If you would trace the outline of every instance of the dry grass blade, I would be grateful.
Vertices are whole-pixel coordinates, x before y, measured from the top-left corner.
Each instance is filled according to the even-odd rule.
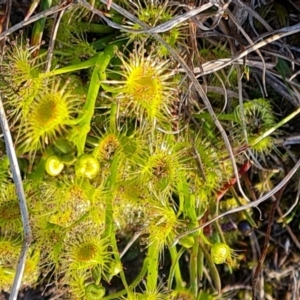
[[[242,65],[246,64],[248,66],[258,68],[260,69],[264,67],[263,66],[262,62],[261,62],[254,60],[247,59],[243,60],[244,59],[239,59],[235,61],[232,63],[234,64]],[[267,70],[273,68],[277,65],[274,63],[270,62],[265,64]],[[199,74],[202,72],[200,67],[195,67],[193,70],[195,74]],[[223,58],[218,60],[218,61],[223,62],[227,62],[231,60],[230,58]],[[180,72],[184,72],[184,69],[180,68],[179,70]]]
[[[28,213],[24,191],[21,176],[17,158],[11,136],[8,124],[3,105],[1,95],[0,98],[0,120],[1,126],[4,136],[7,154],[9,158],[12,173],[14,182],[16,186],[16,191],[18,196],[20,208],[23,227],[24,235],[23,245],[17,267],[16,274],[9,300],[13,300],[17,299],[18,292],[21,284],[22,277],[24,270],[25,266],[25,262],[28,250],[32,240],[32,236]]]
[[[250,18],[254,17],[255,18],[270,32],[274,31],[273,30],[271,26],[253,9],[246,4],[240,0],[233,0],[232,2],[237,5],[242,9],[246,10],[249,14],[251,16],[249,16]],[[255,30],[254,31],[255,33]]]
[[[267,71],[266,76],[266,83],[271,87],[278,93],[283,97],[289,101],[293,106],[298,107],[299,107],[299,100],[293,95],[294,94],[289,92],[285,84],[279,79],[273,75],[273,72],[271,72]],[[251,68],[251,71],[260,75],[262,74],[262,71],[257,68]]]
[[[33,23],[40,19],[45,18],[48,16],[52,15],[62,10],[64,10],[71,7],[74,4],[71,2],[69,3],[65,2],[65,3],[53,7],[49,9],[35,15],[31,17],[27,20],[21,22],[11,27],[7,30],[0,34],[0,40],[2,40],[14,32],[15,32],[23,28],[23,27]]]
[[[265,34],[258,38],[256,43],[252,46],[246,47],[246,49],[240,53],[236,54],[235,56],[228,60],[224,62],[223,59],[213,61],[205,63],[202,65],[203,71],[198,74],[201,76],[213,73],[226,67],[230,65],[236,61],[244,57],[252,52],[257,50],[258,49],[284,37],[298,33],[300,30],[300,24],[298,24],[291,26],[287,27],[274,31],[275,32]],[[262,41],[258,42],[259,39],[263,39]],[[269,35],[271,34],[272,35],[266,38],[265,37]]]
[[[66,10],[66,8],[62,10],[61,10],[55,14],[55,21],[52,29],[51,36],[49,44],[47,57],[46,62],[46,66],[45,70],[46,72],[50,71],[51,67],[51,62],[53,55],[53,51],[57,34],[59,27],[61,19],[63,15]]]
[[[103,18],[108,25],[116,29],[122,30],[122,31],[130,33],[141,33],[146,34],[144,33],[151,34],[162,33],[168,31],[191,18],[197,15],[201,12],[211,8],[214,4],[209,3],[197,8],[191,10],[181,15],[175,17],[171,20],[159,25],[152,28],[147,28],[143,26],[146,29],[140,30],[133,30],[126,27],[113,22],[109,19],[100,11],[96,9],[90,4],[84,0],[80,0],[79,2],[82,6]],[[120,13],[129,20],[133,21],[133,15],[124,9],[114,3],[110,6]],[[137,18],[134,22],[138,23],[140,22]],[[108,3],[104,0],[101,0],[102,3]],[[219,13],[221,12],[216,12]]]
[[[249,36],[242,27],[241,27],[236,19],[232,13],[228,12],[228,15],[233,22],[237,27],[238,29],[243,35],[249,43],[251,45],[255,45]],[[256,51],[262,62],[263,66],[262,71],[263,69],[263,73],[262,80],[265,94],[267,95],[266,82],[265,83],[266,69],[266,64],[264,59],[260,51],[258,50],[256,50]]]

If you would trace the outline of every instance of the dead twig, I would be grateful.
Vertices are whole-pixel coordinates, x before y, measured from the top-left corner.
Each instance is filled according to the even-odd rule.
[[[16,274],[9,299],[10,300],[16,300],[21,283],[22,278],[24,270],[27,253],[32,240],[32,235],[31,228],[29,222],[29,218],[23,186],[19,167],[18,162],[9,128],[2,101],[2,98],[0,94],[0,122],[2,130],[4,137],[6,147],[6,151],[10,162],[10,166],[16,188],[16,191],[18,196],[20,208],[23,227],[24,234],[24,238],[19,260],[17,267]]]
[[[21,22],[11,27],[7,30],[0,34],[0,40],[2,40],[14,32],[15,32],[23,28],[23,27],[33,23],[40,19],[41,19],[54,14],[59,11],[64,10],[71,7],[74,4],[71,2],[69,3],[65,2],[64,3],[50,8],[51,9],[46,10],[31,17],[27,20]]]
[[[264,245],[257,265],[254,272],[252,280],[252,298],[256,300],[256,285],[259,274],[261,272],[262,266],[268,251],[271,232],[273,225],[274,220],[274,216],[276,209],[277,208],[282,197],[284,191],[286,187],[286,185],[284,185],[279,191],[277,195],[278,196],[272,196],[272,199],[276,200],[272,205],[271,210],[269,216],[267,229],[265,237]]]

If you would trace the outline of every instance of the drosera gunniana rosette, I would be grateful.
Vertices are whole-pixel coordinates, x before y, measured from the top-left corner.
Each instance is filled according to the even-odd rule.
[[[177,99],[177,89],[178,83],[174,79],[176,71],[170,60],[162,60],[156,53],[155,48],[147,49],[144,41],[135,44],[132,52],[127,57],[118,51],[118,56],[122,64],[120,74],[122,78],[120,81],[108,81],[108,84],[115,85],[115,90],[111,89],[115,99],[119,104],[119,114],[132,118],[133,115],[141,124],[148,123],[153,124],[170,123],[170,118],[172,118],[172,108]]]
[[[21,116],[27,116],[31,104],[35,97],[42,87],[44,82],[45,74],[41,72],[41,66],[43,63],[40,57],[33,58],[32,54],[37,48],[29,46],[29,40],[24,40],[22,33],[21,36],[16,38],[16,40],[8,43],[4,49],[4,54],[0,62],[1,77],[0,82],[0,89],[3,91],[6,98],[5,105],[9,119],[12,117],[15,123]]]
[[[74,231],[69,233],[58,259],[61,271],[65,273],[66,279],[86,274],[90,276],[92,274],[99,278],[105,278],[106,275],[109,274],[111,265],[114,263],[113,254],[110,247],[110,238],[103,238],[101,231],[93,229],[95,228],[88,228],[88,226],[84,226],[84,232]]]
[[[55,80],[44,87],[36,96],[30,106],[28,117],[23,117],[19,125],[18,130],[17,147],[19,152],[24,153],[28,153],[33,157],[38,150],[45,149],[46,146],[54,141],[64,133],[67,131],[68,126],[75,125],[77,121],[75,118],[80,111],[81,96],[72,93],[67,81],[62,85],[60,80]]]
[[[4,235],[9,234],[18,234],[22,232],[22,226],[21,215],[18,198],[17,199],[16,189],[14,184],[10,183],[1,190],[0,203],[0,233]]]
[[[276,119],[270,102],[262,98],[243,103],[243,109],[239,105],[235,110],[236,117],[239,122],[242,128],[243,121],[246,127],[247,137],[247,142],[246,137],[242,135],[243,133],[241,129],[237,127],[233,129],[233,135],[235,139],[241,143],[242,142],[251,146],[251,148],[255,155],[264,158],[264,156],[269,154],[275,147],[275,141],[274,136],[269,135],[264,138],[257,143],[254,142],[258,137],[276,125]]]

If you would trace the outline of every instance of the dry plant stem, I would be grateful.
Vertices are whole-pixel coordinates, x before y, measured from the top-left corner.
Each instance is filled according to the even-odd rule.
[[[271,87],[278,93],[281,95],[290,102],[293,106],[298,107],[300,103],[295,100],[295,97],[291,96],[283,82],[281,81],[277,78],[270,72],[268,71],[266,75],[266,83]],[[257,72],[260,76],[261,74],[261,70],[258,68],[253,68],[251,67],[250,71],[256,75]]]
[[[31,228],[29,223],[29,219],[25,196],[19,167],[9,128],[2,101],[2,97],[0,94],[0,121],[2,130],[4,137],[6,148],[7,154],[9,158],[11,171],[13,176],[13,179],[16,186],[16,191],[18,196],[21,215],[24,233],[24,239],[17,267],[16,274],[9,299],[9,300],[13,300],[17,299],[18,292],[20,287],[25,265],[26,258],[28,250],[32,240],[32,235]]]
[[[284,220],[285,217],[291,210],[295,205],[296,204],[298,204],[300,191],[300,181],[299,179],[297,193],[295,202],[294,203],[289,211],[287,211],[283,216],[283,214],[280,207],[278,205],[277,210],[277,211],[281,220],[285,223],[286,228],[290,236],[294,242],[297,248],[300,250],[300,244],[297,238],[293,232],[288,224],[286,224]],[[293,160],[295,164],[296,160],[292,155],[292,160]]]
[[[147,33],[149,34],[162,33],[170,30],[181,23],[182,23],[195,16],[201,12],[206,10],[214,6],[213,4],[209,3],[205,4],[200,7],[193,9],[188,12],[181,15],[175,17],[171,20],[157,26],[150,28],[144,24],[135,17],[130,13],[114,3],[110,6],[115,9],[124,16],[130,20],[136,22],[144,28],[143,30],[135,30],[129,29],[123,26],[113,22],[109,19],[100,11],[94,8],[94,7],[84,0],[78,0],[79,4],[85,7],[89,10],[103,18],[107,24],[113,28],[121,30],[125,32],[134,33],[143,33],[143,34]],[[110,1],[101,0],[102,3],[106,4]],[[132,19],[135,18],[135,21]],[[216,14],[212,14],[212,16]]]
[[[51,36],[49,44],[47,57],[46,64],[45,72],[46,72],[50,71],[51,67],[51,62],[53,54],[53,51],[57,34],[59,27],[60,22],[63,15],[66,9],[66,8],[56,13],[55,17],[55,21],[52,29]]]
[[[291,229],[289,225],[284,222],[286,228],[291,238],[295,244],[295,245],[300,251],[300,243],[295,235]],[[283,214],[280,207],[277,207],[277,211],[280,217],[280,219],[283,219]]]
[[[242,8],[240,9],[245,9],[249,14],[250,16],[255,18],[270,32],[274,31],[273,30],[271,26],[253,9],[246,4],[240,0],[232,0],[232,2],[236,5],[237,5]]]
[[[237,59],[236,61],[232,62],[232,64],[247,65],[247,66],[260,69],[264,67],[263,66],[262,63],[258,61],[250,60],[246,58],[247,59]],[[272,69],[277,65],[274,63],[270,62],[268,63],[269,62],[265,63],[266,69]],[[193,70],[195,74],[198,74],[202,72],[201,68],[197,67],[196,66]],[[231,61],[231,59],[229,58],[224,58],[217,60],[220,62],[224,62]],[[180,73],[181,72],[185,72],[186,71],[182,68],[179,68]],[[201,74],[198,76],[202,76]]]
[[[211,86],[206,86],[207,93],[208,92],[212,92],[222,95],[226,92],[228,99],[229,98],[239,98],[239,95],[235,92],[231,90],[226,89],[226,91],[221,87]],[[250,99],[246,99],[244,100],[248,100]]]
[[[5,30],[7,30],[9,26],[10,18],[11,11],[12,7],[12,0],[8,0],[6,6],[6,10],[5,12],[6,16],[5,21],[3,28]]]
[[[287,212],[284,213],[284,215],[281,211],[280,220],[282,220],[284,223],[284,218],[286,218],[298,204],[299,203],[300,191],[300,180],[298,181],[297,190],[296,198],[295,200],[291,207],[289,208]]]
[[[35,22],[40,19],[54,14],[59,11],[64,10],[71,7],[73,5],[72,2],[68,3],[66,2],[60,5],[55,6],[47,10],[37,14],[25,21],[23,21],[11,27],[7,30],[0,34],[0,41],[14,32],[19,30],[23,28],[23,27]]]
[[[202,87],[199,83],[193,72],[188,66],[182,57],[178,54],[176,50],[171,47],[157,34],[151,34],[155,39],[165,46],[172,55],[175,60],[185,69],[188,77],[189,77],[203,101],[214,123],[219,130],[221,134],[227,150],[233,167],[235,177],[236,177],[239,190],[244,198],[249,201],[248,197],[246,195],[243,190],[239,179],[239,175],[235,160],[234,154],[228,137],[226,133],[216,115],[211,105],[207,96]],[[112,8],[119,12],[121,14],[129,18],[133,22],[138,24],[144,28],[150,28],[134,16],[119,6],[112,2]],[[85,8],[87,4],[89,8],[93,13],[98,14],[98,10],[96,10],[85,2],[84,0],[81,0],[81,3],[85,3]],[[106,3],[106,0],[101,0],[101,2]]]
[[[253,41],[251,39],[247,33],[245,31],[239,24],[233,14],[229,11],[227,11],[227,13],[231,20],[237,27],[239,30],[247,40],[250,44],[250,45],[254,45]],[[265,79],[266,75],[266,66],[265,61],[260,51],[258,50],[256,50],[256,51],[262,62],[263,66],[262,73],[263,73],[262,80],[265,94],[267,95],[266,83]]]
[[[288,82],[291,82],[294,78],[300,74],[300,70],[296,72],[288,79]]]
[[[205,75],[210,74],[226,67],[230,65],[234,62],[244,57],[254,51],[275,41],[279,39],[296,33],[300,31],[300,23],[298,24],[280,29],[273,32],[264,34],[257,39],[257,40],[264,39],[264,40],[255,43],[254,45],[246,47],[246,50],[242,51],[242,52],[237,54],[233,57],[231,59],[227,60],[224,61],[223,59],[217,60],[210,62],[208,62],[202,65],[203,71],[198,75]],[[265,37],[269,35],[272,35],[266,38]]]
[[[261,52],[265,54],[268,54],[272,56],[277,58],[278,57],[288,61],[292,64],[290,65],[300,65],[300,61],[296,59],[283,54],[280,52],[273,49],[262,49]],[[277,42],[273,43],[280,49],[279,47],[282,45],[278,44],[277,46]],[[290,78],[286,80],[288,81],[292,80]]]
[[[291,77],[285,77],[287,76],[283,77],[281,74],[277,74],[279,73],[271,69],[267,71],[269,72],[268,73],[274,77],[287,82],[290,84],[290,87],[294,87],[298,89],[299,91],[300,87],[300,84],[295,81],[293,81],[290,82],[289,83],[289,79]],[[296,65],[300,65],[298,61]],[[291,60],[288,61],[291,63]],[[286,58],[285,60],[287,60]]]
[[[258,277],[260,272],[261,272],[262,266],[268,251],[271,232],[274,220],[274,216],[276,209],[277,208],[282,197],[284,191],[286,187],[286,185],[284,185],[279,191],[277,195],[278,196],[272,196],[272,197],[275,201],[272,206],[271,209],[268,221],[268,225],[265,237],[264,246],[254,273],[252,281],[252,298],[255,299],[256,295],[256,286]]]
[[[142,231],[138,231],[140,232],[136,232],[130,240],[126,246],[123,250],[120,255],[120,258],[122,258],[127,252],[134,242],[142,235]]]
[[[247,290],[251,291],[252,289],[252,287],[248,285],[244,284],[239,284],[235,285],[225,286],[221,291],[221,295],[224,295],[225,297],[227,296],[228,298],[226,299],[233,299],[233,296],[238,294],[241,290]],[[226,293],[228,294],[225,296],[225,294]]]
[[[281,189],[284,185],[286,185],[293,175],[296,173],[300,166],[300,158],[295,165],[281,182],[272,190],[268,192],[260,198],[252,202],[242,206],[233,209],[223,213],[222,214],[203,224],[202,225],[191,230],[183,233],[178,236],[175,240],[172,246],[176,245],[181,238],[197,231],[205,227],[219,219],[231,214],[245,210],[249,208],[255,207],[268,199]]]
[[[280,247],[284,250],[285,249],[285,245],[279,242],[276,238],[277,237],[272,238],[274,237],[270,236],[270,240],[276,245],[279,247]],[[260,237],[264,237],[266,234],[266,233],[261,231],[257,229],[255,229],[255,233],[257,233]],[[258,242],[257,245],[258,246],[259,246]],[[260,256],[260,252],[259,250],[259,254]]]
[[[8,29],[9,25],[10,18],[12,5],[12,0],[8,0],[6,4],[5,13],[4,11],[5,17],[4,21],[2,25],[1,32],[2,32]],[[5,41],[1,41],[0,46],[1,52],[3,52],[3,48],[5,44]]]

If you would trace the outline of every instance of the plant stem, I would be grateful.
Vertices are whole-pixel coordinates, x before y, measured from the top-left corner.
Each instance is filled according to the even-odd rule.
[[[111,170],[111,174],[108,181],[108,186],[110,190],[110,197],[108,197],[108,199],[106,203],[105,218],[105,222],[106,228],[104,234],[104,238],[108,237],[111,241],[111,246],[112,246],[116,262],[121,265],[122,265],[120,256],[117,245],[116,236],[115,231],[114,233],[113,212],[113,207],[114,191],[116,186],[117,174],[118,176],[119,157],[120,156],[116,155],[112,162],[110,170]],[[122,269],[120,273],[121,279],[124,286],[128,294],[130,292],[125,275],[123,269]]]
[[[192,248],[192,250],[190,256],[190,277],[191,285],[190,290],[193,295],[195,298],[196,299],[198,291],[198,263],[197,263],[199,247],[199,236],[196,236],[195,238],[195,242]]]
[[[112,132],[116,132],[117,128],[116,123],[117,107],[117,103],[113,103],[111,104],[110,117],[110,131]]]
[[[147,272],[148,264],[148,260],[147,257],[144,261],[142,268],[139,274],[135,279],[130,285],[128,288],[128,290],[126,289],[124,289],[114,294],[107,296],[101,299],[103,300],[118,299],[118,297],[123,295],[127,293],[127,294],[131,294],[131,291],[135,289],[135,288],[141,281],[144,277]]]
[[[172,265],[169,276],[168,281],[168,289],[170,289],[171,291],[172,285],[173,277],[175,274],[176,288],[178,288],[179,289],[184,287],[184,285],[180,270],[179,261],[180,258],[184,252],[184,248],[181,248],[179,252],[177,252],[176,247],[169,247],[169,251],[171,256],[172,261]]]
[[[216,290],[217,290],[219,294],[221,290],[221,282],[219,274],[217,269],[214,263],[211,258],[211,256],[207,250],[206,249],[204,244],[199,239],[199,246],[208,264],[213,280],[215,284]]]
[[[155,291],[157,287],[158,274],[158,270],[159,260],[158,262],[159,254],[159,247],[158,242],[154,241],[148,248],[148,254],[147,252],[148,260],[148,268],[147,279],[147,283],[146,287],[148,292],[153,292]]]
[[[110,45],[102,52],[98,55],[96,60],[95,65],[90,81],[87,95],[85,105],[84,104],[82,115],[78,116],[81,120],[78,124],[74,130],[70,135],[70,139],[73,140],[77,148],[78,156],[83,155],[85,146],[87,136],[90,130],[90,125],[94,112],[96,100],[98,96],[99,90],[101,85],[101,81],[105,79],[106,77],[105,71],[111,59],[114,55],[114,49],[115,45]]]

